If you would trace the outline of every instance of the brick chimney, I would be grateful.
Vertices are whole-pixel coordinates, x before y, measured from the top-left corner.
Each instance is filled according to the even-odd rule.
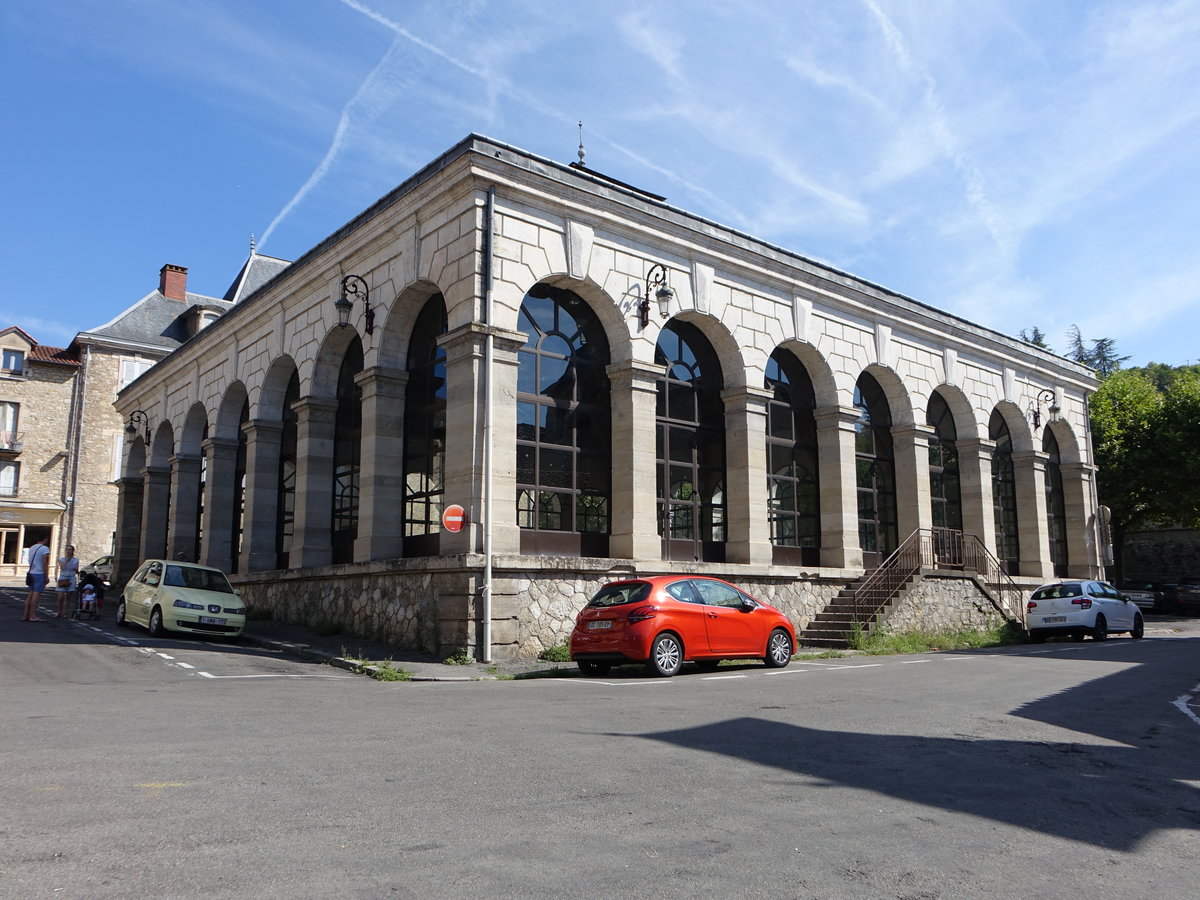
[[[166,264],[160,269],[160,283],[159,290],[166,298],[183,302],[186,300],[187,268],[181,266]]]

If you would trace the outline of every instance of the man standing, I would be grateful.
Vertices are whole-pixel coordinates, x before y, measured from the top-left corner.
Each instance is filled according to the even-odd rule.
[[[50,537],[46,536],[34,543],[29,549],[29,578],[30,592],[25,603],[23,621],[36,622],[44,621],[36,616],[40,594],[46,584],[48,569],[48,560],[50,553],[48,545]]]

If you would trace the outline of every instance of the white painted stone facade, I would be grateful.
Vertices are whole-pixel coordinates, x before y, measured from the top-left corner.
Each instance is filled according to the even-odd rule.
[[[935,389],[953,412],[962,466],[963,528],[995,547],[989,419],[998,410],[1011,433],[1021,527],[1019,576],[1031,584],[1052,577],[1044,484],[1047,456],[1026,415],[1041,391],[1052,391],[1063,412],[1050,428],[1061,451],[1069,575],[1096,575],[1094,471],[1087,434],[1086,401],[1096,382],[1083,367],[679,210],[608,180],[473,135],[293,264],[120,395],[119,411],[146,410],[154,427],[153,441],[132,443],[122,477],[118,565],[128,574],[141,557],[187,553],[196,545],[196,509],[204,504],[200,560],[234,570],[248,602],[308,622],[335,617],[343,626],[432,650],[467,648],[480,657],[530,654],[562,639],[587,595],[609,577],[680,569],[662,556],[656,511],[655,386],[663,371],[654,354],[664,321],[653,307],[645,330],[636,316],[651,265],[664,265],[673,293],[668,316],[696,327],[720,359],[727,445],[724,561],[687,563],[689,569],[728,577],[782,607],[802,626],[837,589],[861,574],[855,466],[855,382],[868,372],[884,392],[893,422],[899,538],[932,524],[925,410]],[[591,308],[607,339],[612,441],[611,522],[605,559],[523,554],[516,508],[518,353],[526,340],[519,315],[525,296],[538,283],[571,290]],[[440,342],[446,354],[445,500],[469,510],[464,531],[442,534],[434,557],[402,558],[401,477],[408,338],[423,303],[441,294],[449,327]],[[773,351],[791,352],[807,370],[815,391],[821,497],[819,566],[776,564],[768,524],[765,368]],[[363,343],[359,522],[351,561],[333,565],[330,512],[339,364],[356,337]],[[293,371],[299,382],[295,532],[287,572],[276,569],[276,472],[285,387]],[[338,326],[335,300],[348,273],[360,275],[369,286],[376,327],[366,334],[363,303],[355,303],[348,328]],[[239,435],[246,436],[243,492],[236,462]],[[229,526],[244,501],[241,545]],[[207,471],[202,492],[195,478],[202,455]],[[487,552],[493,563],[491,590],[485,591]],[[492,451],[483,459],[489,409]],[[494,210],[488,264],[489,202]]]

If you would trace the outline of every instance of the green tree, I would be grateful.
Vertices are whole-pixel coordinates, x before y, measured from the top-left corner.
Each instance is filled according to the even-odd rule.
[[[1091,347],[1086,347],[1078,326],[1072,325],[1068,332],[1069,347],[1066,357],[1093,368],[1102,379],[1120,368],[1122,363],[1128,360],[1128,356],[1117,355],[1115,340],[1110,338],[1095,339],[1090,341]]]
[[[1019,333],[1019,337],[1026,342],[1038,347],[1052,352],[1052,348],[1048,344],[1045,339],[1045,334],[1037,326],[1033,326],[1030,330],[1022,329]]]

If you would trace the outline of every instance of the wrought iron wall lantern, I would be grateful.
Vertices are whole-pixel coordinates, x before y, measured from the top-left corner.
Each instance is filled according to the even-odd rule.
[[[669,305],[675,294],[668,284],[668,272],[664,265],[660,263],[651,267],[646,277],[646,281],[641,300],[638,305],[637,310],[639,322],[639,329],[645,329],[649,324],[651,290],[654,289],[654,294],[661,318],[667,318],[669,313]]]
[[[1055,423],[1060,419],[1061,408],[1057,401],[1055,391],[1048,389],[1042,389],[1030,403],[1028,415],[1035,431],[1041,427],[1041,408],[1044,403],[1048,403],[1049,423]]]
[[[139,424],[143,430],[142,436],[146,445],[149,446],[151,442],[151,436],[149,419],[147,414],[143,411],[139,409],[131,412],[129,419],[124,429],[128,440],[132,440],[139,435]]]
[[[353,308],[353,300],[362,299],[364,306],[364,329],[367,334],[372,334],[374,329],[374,313],[369,301],[369,289],[367,283],[362,277],[355,275],[346,275],[341,281],[342,293],[335,304],[338,314],[338,326],[348,325]]]

